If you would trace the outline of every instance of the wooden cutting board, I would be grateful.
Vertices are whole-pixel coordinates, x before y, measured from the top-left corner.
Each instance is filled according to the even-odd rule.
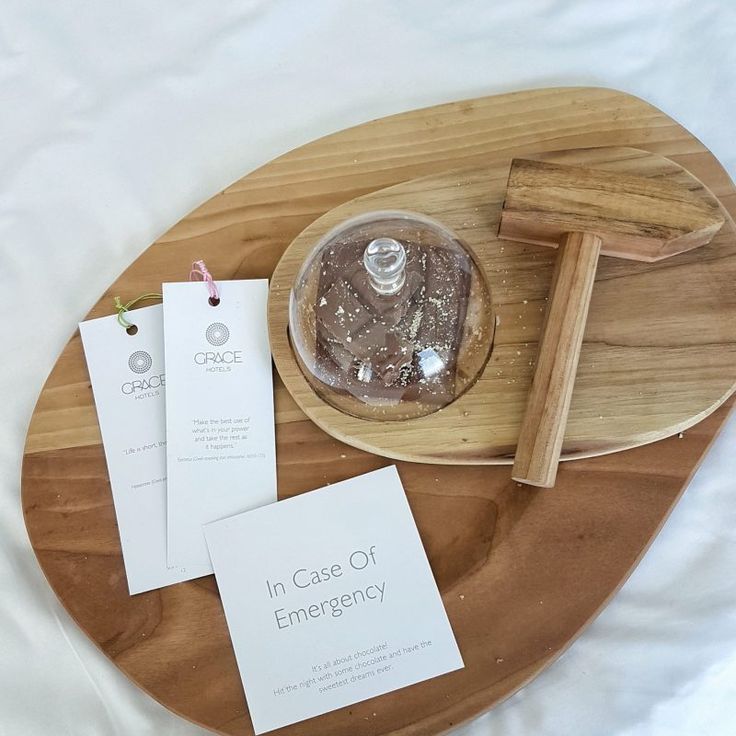
[[[623,583],[663,523],[733,405],[733,398],[687,433],[621,453],[563,464],[553,493],[516,487],[506,467],[454,466],[397,463],[465,662],[465,669],[300,724],[282,732],[311,736],[439,734],[486,710],[528,681],[562,652]],[[701,179],[732,214],[736,211],[736,189],[713,156],[696,139],[661,112],[642,101],[609,89],[576,88],[537,90],[464,101],[401,114],[337,133],[291,152],[241,179],[178,223],[127,269],[91,310],[92,317],[110,313],[113,295],[127,299],[158,288],[162,280],[180,280],[194,258],[205,258],[216,278],[268,277],[288,244],[313,220],[343,202],[387,186],[455,168],[482,167],[492,158],[590,146],[633,146],[671,157]],[[214,579],[207,578],[132,597],[128,596],[102,447],[79,337],[75,332],[52,371],[37,404],[28,433],[22,476],[22,501],[29,537],[52,588],[77,624],[129,678],[173,711],[223,734],[252,734],[246,706]],[[335,441],[307,419],[277,379],[276,396],[279,496],[286,497],[388,464],[386,460]]]
[[[271,349],[279,375],[303,411],[323,429],[340,440],[367,451],[402,460],[448,464],[510,464],[513,458],[533,373],[539,338],[557,252],[553,249],[510,242],[496,236],[511,161],[504,157],[488,161],[483,167],[449,171],[385,188],[342,204],[314,221],[295,239],[277,265],[270,284],[269,325]],[[449,406],[423,417],[400,421],[352,417],[322,399],[306,380],[294,355],[288,333],[290,293],[302,265],[320,239],[343,221],[375,210],[404,209],[425,214],[452,228],[471,251],[489,286],[496,326],[490,358],[477,382]],[[562,451],[562,459],[589,457],[656,441],[689,428],[720,406],[736,389],[736,233],[730,217],[709,245],[656,263],[605,257],[600,258]],[[671,181],[718,209],[718,203],[696,178],[667,158],[638,149],[605,147],[541,154],[530,158]]]

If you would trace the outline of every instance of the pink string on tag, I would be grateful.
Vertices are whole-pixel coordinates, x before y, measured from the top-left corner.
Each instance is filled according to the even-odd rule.
[[[206,266],[203,260],[196,260],[192,265],[189,277],[190,281],[203,281],[207,286],[209,294],[209,301],[211,305],[216,306],[220,302],[219,292],[216,284]]]

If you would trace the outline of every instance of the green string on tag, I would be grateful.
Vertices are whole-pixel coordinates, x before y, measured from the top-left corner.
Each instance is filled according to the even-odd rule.
[[[114,296],[114,306],[117,311],[117,320],[121,326],[127,330],[135,326],[124,317],[125,313],[138,303],[143,301],[152,300],[158,300],[163,298],[161,294],[152,292],[143,294],[130,301],[123,305],[119,296]]]

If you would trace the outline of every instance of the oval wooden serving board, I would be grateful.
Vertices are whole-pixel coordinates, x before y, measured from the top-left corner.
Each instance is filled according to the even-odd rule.
[[[307,416],[335,438],[367,451],[402,460],[451,464],[511,464],[534,369],[534,362],[557,250],[502,240],[497,235],[510,161],[501,157],[480,168],[455,170],[395,185],[344,203],[310,224],[290,245],[275,270],[270,284],[269,325],[271,348],[280,377]],[[322,400],[307,382],[296,360],[288,334],[290,290],[305,259],[326,233],[348,218],[387,208],[421,212],[451,227],[471,250],[489,285],[496,324],[491,357],[478,381],[452,404],[427,416],[401,421],[359,418],[345,414]],[[719,407],[736,386],[736,232],[730,217],[709,245],[656,263],[602,257],[598,268],[563,446],[562,459],[595,456],[655,441],[687,429]],[[669,159],[638,149],[602,147],[543,154],[529,158],[668,180],[683,186],[718,211],[718,203],[696,178]]]
[[[300,736],[416,735],[441,733],[484,711],[520,687],[560,654],[621,585],[662,525],[733,404],[733,398],[686,434],[624,452],[562,464],[554,492],[518,488],[505,468],[397,463],[466,665],[465,669],[284,729]],[[736,189],[712,155],[691,135],[651,105],[621,93],[601,88],[538,90],[458,102],[390,117],[334,134],[289,153],[243,178],[190,214],[152,245],[104,294],[89,316],[108,315],[114,294],[126,299],[158,288],[162,280],[180,280],[194,258],[204,258],[217,278],[269,277],[288,244],[313,220],[343,202],[397,183],[458,168],[486,166],[493,159],[564,149],[597,146],[632,146],[671,157],[702,180],[732,214],[736,209]],[[34,412],[27,439],[22,476],[22,501],[29,536],[48,581],[79,626],[129,678],[173,711],[225,735],[253,733],[214,579],[207,578],[132,597],[128,595],[102,447],[79,336],[74,334],[49,376]],[[279,496],[287,497],[385,465],[389,461],[335,441],[307,419],[277,379],[276,396]]]

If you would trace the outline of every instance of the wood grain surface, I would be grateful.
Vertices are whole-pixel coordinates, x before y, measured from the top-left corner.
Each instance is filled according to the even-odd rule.
[[[723,225],[724,217],[710,197],[704,196],[697,181],[678,180],[674,177],[631,174],[623,170],[608,171],[599,167],[562,165],[546,160],[515,159],[511,165],[499,231],[501,238],[556,248],[561,237],[570,232],[592,232],[602,239],[601,255],[647,261],[657,261],[708,243]]]
[[[282,730],[306,736],[416,735],[441,733],[493,706],[529,680],[563,651],[621,585],[660,528],[727,415],[731,400],[683,435],[624,452],[562,464],[554,493],[518,487],[508,476],[508,467],[397,464],[465,661],[465,669]],[[285,248],[311,221],[342,202],[392,184],[454,168],[485,166],[491,158],[586,146],[621,145],[643,148],[673,157],[706,183],[732,213],[736,210],[736,190],[713,156],[680,126],[643,101],[611,90],[574,88],[538,90],[465,101],[398,115],[341,132],[293,151],[241,179],[183,219],[133,263],[92,308],[91,317],[109,314],[114,294],[126,299],[158,289],[161,280],[180,280],[194,258],[205,258],[216,278],[269,276]],[[247,710],[214,579],[207,578],[132,597],[128,596],[105,463],[79,336],[74,334],[48,378],[32,418],[23,465],[22,500],[29,537],[52,588],[78,625],[129,678],[173,711],[223,734],[252,734]],[[386,460],[335,441],[307,419],[277,380],[276,394],[279,495],[286,497],[387,464]]]
[[[269,332],[271,348],[278,373],[301,409],[326,432],[355,447],[396,459],[445,464],[512,464],[538,355],[538,342],[547,306],[558,250],[508,241],[497,236],[511,158],[488,158],[485,167],[455,170],[413,180],[348,201],[315,220],[295,238],[276,267],[271,282],[269,302]],[[305,259],[326,234],[349,218],[388,208],[415,211],[448,225],[468,246],[488,282],[496,323],[492,354],[478,381],[452,404],[433,413],[406,421],[381,420],[383,409],[378,407],[375,420],[356,417],[340,411],[314,391],[297,362],[288,334],[290,290]],[[611,257],[600,258],[586,329],[562,451],[563,459],[586,457],[636,446],[682,432],[717,408],[736,388],[736,239],[736,232],[731,217],[709,245],[653,264]],[[683,191],[698,203],[691,223],[723,223],[718,204],[702,183],[677,164],[661,156],[635,149],[605,147],[540,154],[543,162],[577,163],[604,175],[618,174],[626,181],[654,180],[659,192]]]
[[[601,239],[594,233],[570,232],[563,236],[559,246],[550,288],[550,295],[541,331],[532,379],[515,452],[512,479],[538,487],[552,487],[555,481],[572,398],[601,245]]]

